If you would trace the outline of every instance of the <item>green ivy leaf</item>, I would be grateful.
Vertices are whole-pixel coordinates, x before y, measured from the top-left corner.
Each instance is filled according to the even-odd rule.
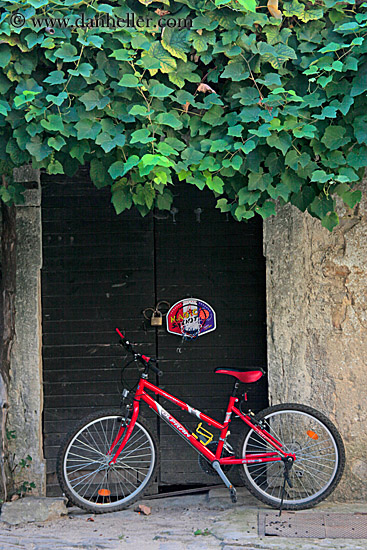
[[[318,5],[298,0],[285,1],[281,6],[286,25],[281,24],[254,0],[217,0],[217,6],[200,0],[185,0],[175,18],[192,18],[192,25],[170,27],[169,16],[161,28],[153,28],[161,17],[151,9],[151,23],[118,29],[65,27],[49,35],[29,22],[38,12],[31,4],[48,6],[47,0],[32,0],[20,7],[28,22],[22,29],[10,29],[8,11],[0,16],[2,35],[0,42],[0,163],[4,173],[11,174],[13,166],[30,162],[53,173],[65,172],[70,178],[81,163],[90,162],[92,179],[97,187],[111,186],[113,204],[119,213],[133,205],[145,216],[152,207],[170,208],[172,197],[166,188],[176,177],[202,189],[206,187],[222,195],[219,205],[238,220],[248,219],[257,212],[265,216],[273,209],[273,201],[289,202],[319,218],[331,227],[335,221],[333,205],[325,195],[332,196],[337,185],[348,186],[341,192],[346,205],[355,205],[361,194],[351,186],[359,181],[367,161],[367,116],[363,105],[367,89],[367,14],[364,5],[349,13],[334,0]],[[98,15],[127,18],[126,8],[97,2],[78,6],[86,18]],[[138,3],[135,19],[147,17],[148,12],[144,0]],[[75,0],[61,0],[65,8],[74,8]],[[72,11],[68,16],[72,25],[80,14]],[[9,204],[19,192],[9,188]],[[41,7],[42,15],[59,17],[59,12],[49,13]],[[173,14],[169,0],[163,0],[168,9]],[[62,11],[61,3],[54,8]]]
[[[238,221],[249,219],[255,216],[254,212],[251,210],[247,210],[245,206],[244,205],[240,205],[242,206],[239,206],[235,209],[234,216]]]
[[[131,74],[124,74],[123,76],[118,83],[120,87],[121,86],[132,88],[138,87],[139,83],[139,79],[135,76]]]
[[[93,67],[91,64],[87,63],[80,63],[77,68],[78,69],[72,70],[72,69],[67,72],[73,76],[79,76],[88,77],[90,76],[92,71],[93,71]]]
[[[183,160],[185,160],[187,165],[196,164],[198,164],[200,161],[204,156],[204,154],[197,150],[192,147],[188,147],[182,152],[181,156]]]
[[[106,96],[102,98],[99,93],[94,90],[90,90],[82,95],[79,99],[84,104],[87,111],[91,111],[95,108],[99,109],[103,109],[110,102],[110,98]]]
[[[266,140],[269,146],[274,147],[281,150],[284,156],[291,146],[292,142],[292,138],[289,134],[284,132],[279,132],[281,133],[274,133],[267,137]],[[301,136],[297,136],[295,137],[299,137]]]
[[[149,93],[152,97],[156,97],[161,99],[166,97],[173,93],[174,91],[173,89],[163,84],[159,83],[158,83],[156,84],[155,84],[149,88]]]
[[[243,130],[243,126],[239,124],[228,128],[228,134],[229,136],[240,137]]]
[[[42,142],[39,136],[37,136],[33,138],[32,137],[31,141],[26,144],[26,148],[32,156],[34,156],[37,161],[41,161],[49,156],[52,152],[52,150],[46,143]]]
[[[162,46],[173,56],[181,59],[185,62],[187,61],[187,57],[185,52],[189,49],[189,45],[187,41],[189,29],[183,29],[179,30],[172,28],[168,27],[164,27],[162,34]]]
[[[157,123],[162,125],[166,125],[173,128],[177,130],[182,129],[183,125],[182,121],[177,118],[173,113],[160,113],[156,118],[155,120]]]
[[[268,124],[263,124],[259,126],[258,129],[251,129],[250,128],[249,133],[255,135],[259,137],[266,137],[271,136],[270,127],[270,125]]]
[[[271,185],[267,187],[267,191],[270,196],[272,199],[276,199],[280,196],[284,201],[288,201],[291,191],[289,187],[283,183],[280,183],[274,187]]]
[[[261,215],[262,218],[265,219],[271,216],[276,214],[276,210],[275,205],[273,202],[268,200],[260,207],[261,206],[256,206],[255,209],[256,212]]]
[[[321,220],[322,226],[326,228],[331,232],[333,228],[337,226],[339,222],[339,218],[337,214],[335,212],[331,212],[331,213],[327,215]]]
[[[80,164],[84,164],[85,161],[84,157],[86,153],[90,153],[90,145],[88,141],[89,140],[82,140],[80,141],[79,141],[71,147],[70,151],[70,155],[72,158],[76,158],[79,162]]]
[[[121,176],[123,176],[130,171],[133,167],[137,166],[140,161],[140,158],[136,155],[131,155],[124,164],[123,167],[121,174]]]
[[[130,61],[133,59],[132,55],[134,52],[133,50],[121,49],[117,49],[111,53],[109,57],[110,57],[114,58],[119,61]]]
[[[4,68],[5,67],[10,63],[11,57],[11,52],[10,47],[6,44],[0,44],[0,67]]]
[[[90,175],[91,179],[96,187],[99,188],[105,187],[111,183],[111,179],[106,171],[104,164],[98,159],[94,157],[90,164]]]
[[[28,3],[36,9],[48,4],[48,0],[28,0]]]
[[[165,190],[162,194],[157,196],[156,201],[156,206],[161,210],[170,210],[172,205],[173,200],[173,196],[171,192],[169,190]]]
[[[59,106],[68,98],[68,94],[66,92],[62,92],[56,96],[51,94],[49,94],[46,96],[46,100],[58,106]]]
[[[54,159],[47,167],[47,173],[52,175],[59,174],[64,174],[64,170],[63,167],[59,161],[55,160]]]
[[[217,201],[216,208],[219,208],[223,214],[223,212],[228,212],[231,210],[231,206],[228,204],[228,200],[224,198],[222,198]]]
[[[359,144],[366,143],[367,145],[367,115],[361,115],[363,116],[356,117],[353,124],[354,130],[354,134]]]
[[[233,95],[234,100],[235,99],[240,99],[240,103],[243,105],[252,105],[256,104],[260,101],[260,97],[259,92],[255,87],[251,88],[249,87],[245,87],[247,88],[242,88],[241,91]]]
[[[297,55],[295,51],[287,45],[283,44],[277,44],[273,46],[264,42],[260,42],[258,49],[260,55],[263,60],[269,62],[273,68],[278,69],[282,67],[285,62],[291,59],[296,59]]]
[[[342,126],[339,125],[335,126],[331,126],[326,129],[324,135],[321,140],[329,150],[334,150],[339,148],[350,142],[350,137],[344,137],[346,133],[346,128]]]
[[[315,137],[315,133],[317,132],[317,127],[311,124],[304,124],[304,125],[300,127],[293,130],[293,135],[297,138],[302,138],[304,137],[311,138]]]
[[[133,107],[129,110],[129,114],[133,115],[134,116],[148,116],[148,114],[153,114],[153,110],[149,111],[148,110],[145,106],[141,105],[133,105]]]
[[[112,164],[108,170],[109,175],[110,173],[111,178],[115,180],[116,179],[124,175],[124,163],[121,161],[117,161]]]
[[[97,123],[90,119],[81,119],[75,126],[77,132],[77,136],[78,140],[90,138],[95,140],[101,129],[101,124]]]
[[[6,101],[1,101],[0,99],[0,114],[4,115],[2,116],[7,116],[8,112],[12,110],[11,109],[9,105]]]
[[[329,181],[335,177],[335,174],[328,174],[323,170],[317,170],[313,172],[312,176],[311,181],[313,181],[321,183],[325,183]]]
[[[78,52],[77,48],[73,45],[69,43],[64,43],[60,48],[56,49],[54,53],[55,57],[60,58],[65,62],[71,62],[76,61],[79,59]]]
[[[247,10],[251,12],[256,12],[257,5],[256,0],[238,0],[238,3],[242,6]]]
[[[314,213],[318,218],[322,219],[332,210],[334,210],[334,202],[332,198],[324,195],[317,195],[309,206],[309,211]]]
[[[201,79],[200,75],[194,72],[197,67],[194,63],[189,62],[185,63],[180,59],[177,63],[177,71],[168,73],[168,77],[171,82],[180,88],[184,87],[186,81],[196,83],[200,83]]]
[[[247,79],[249,75],[249,71],[246,68],[244,64],[236,62],[230,62],[226,67],[222,74],[221,73],[221,78],[228,78],[234,81],[239,81]]]
[[[49,115],[47,119],[43,120],[41,120],[41,124],[46,130],[50,131],[59,132],[63,132],[64,130],[64,125],[62,119],[60,115],[51,115],[53,114]]]
[[[177,66],[175,59],[170,54],[162,45],[160,42],[157,41],[152,43],[148,51],[149,57],[159,63],[159,70],[163,73],[169,73],[175,70]]]
[[[252,191],[253,190],[259,190],[264,191],[271,184],[273,177],[268,173],[264,173],[262,169],[258,172],[250,172],[248,180],[248,189]]]
[[[131,134],[130,143],[131,144],[138,143],[142,144],[146,144],[150,142],[155,141],[155,137],[151,137],[150,131],[149,130],[144,128],[145,129],[140,129],[135,131]]]
[[[367,61],[360,66],[358,74],[354,78],[352,84],[352,88],[350,92],[351,97],[355,97],[361,94],[367,90]]]
[[[316,195],[314,189],[308,186],[303,186],[301,190],[297,193],[291,195],[291,203],[298,207],[302,211],[304,212],[312,202]]]
[[[112,194],[111,201],[114,207],[117,215],[124,211],[131,208],[132,204],[132,197],[128,190],[128,189],[117,188],[115,191],[112,187]]]
[[[174,162],[171,160],[161,155],[157,154],[149,154],[150,153],[143,155],[143,156],[140,160],[139,165],[141,165],[141,167],[153,167],[157,166],[170,167],[174,166]]]
[[[47,142],[49,146],[58,151],[65,145],[66,145],[66,141],[60,136],[57,136],[49,138]]]
[[[359,168],[366,167],[367,165],[367,147],[363,146],[361,147],[356,147],[349,152],[346,158],[346,162],[351,166],[352,166],[357,169]]]
[[[209,188],[210,189],[215,192],[221,194],[223,193],[224,182],[223,181],[220,177],[216,176],[212,177],[210,174],[210,176],[206,178],[206,184]]]
[[[126,139],[124,134],[119,134],[112,138],[109,133],[105,132],[101,132],[96,139],[96,144],[101,146],[102,149],[107,153],[113,149],[118,146],[122,148],[125,144]]]
[[[220,140],[215,140],[211,142],[210,148],[210,152],[213,153],[226,151],[229,147],[229,143],[226,140],[222,139],[218,139]]]

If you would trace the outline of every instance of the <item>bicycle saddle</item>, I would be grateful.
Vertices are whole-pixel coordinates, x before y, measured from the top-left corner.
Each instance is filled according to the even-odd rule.
[[[250,366],[251,371],[233,367],[231,368],[218,367],[213,371],[218,374],[225,374],[236,377],[240,382],[245,383],[252,383],[257,381],[265,374],[262,368],[258,368],[254,371]]]

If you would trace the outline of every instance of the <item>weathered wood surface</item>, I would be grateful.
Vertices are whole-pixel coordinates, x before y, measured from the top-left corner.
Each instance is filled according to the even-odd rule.
[[[55,491],[55,459],[60,441],[76,419],[96,408],[119,405],[119,368],[122,362],[121,349],[114,345],[118,340],[114,332],[116,325],[125,330],[131,340],[139,343],[139,349],[148,355],[159,355],[164,376],[159,381],[161,387],[221,420],[232,380],[227,377],[213,374],[214,367],[225,365],[265,365],[265,267],[262,252],[262,232],[259,223],[239,224],[226,218],[214,209],[215,200],[211,193],[206,194],[193,187],[187,191],[187,185],[175,187],[176,224],[168,212],[142,218],[134,209],[116,217],[107,190],[95,190],[84,171],[72,179],[46,177],[43,183],[43,241],[44,263],[42,280],[43,298],[43,348],[45,404],[44,419],[45,451],[49,481],[49,494]],[[188,295],[209,301],[218,314],[218,330],[189,343],[183,343],[179,337],[166,333],[165,328],[156,330],[144,321],[142,309],[153,306],[160,300],[167,300],[172,304]],[[159,484],[212,483],[213,479],[202,473],[197,464],[197,455],[176,435],[154,418],[151,423],[158,429],[162,451]],[[255,410],[266,405],[266,379],[258,385],[250,404]],[[197,424],[169,404],[161,401],[193,430]],[[204,210],[198,224],[194,210],[198,206]]]

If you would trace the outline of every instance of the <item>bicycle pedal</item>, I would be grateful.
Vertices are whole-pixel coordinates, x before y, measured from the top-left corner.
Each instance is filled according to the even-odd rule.
[[[237,492],[235,488],[233,487],[232,487],[229,489],[230,493],[231,501],[234,503],[238,502],[237,501]]]

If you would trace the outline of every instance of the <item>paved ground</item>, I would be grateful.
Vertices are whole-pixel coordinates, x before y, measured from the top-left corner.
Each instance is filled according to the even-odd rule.
[[[206,494],[141,501],[152,508],[151,516],[146,516],[134,512],[133,508],[124,511],[101,515],[92,515],[75,508],[70,508],[68,516],[43,523],[11,526],[0,522],[0,550],[127,550],[259,550],[367,550],[367,540],[329,539],[297,539],[274,537],[259,537],[257,519],[259,511],[270,510],[251,497],[244,489],[239,489],[240,497],[236,506],[231,503],[225,489],[215,489]],[[340,512],[360,512],[367,513],[367,505],[355,504],[343,505],[324,503],[312,510],[316,514],[321,511]]]

